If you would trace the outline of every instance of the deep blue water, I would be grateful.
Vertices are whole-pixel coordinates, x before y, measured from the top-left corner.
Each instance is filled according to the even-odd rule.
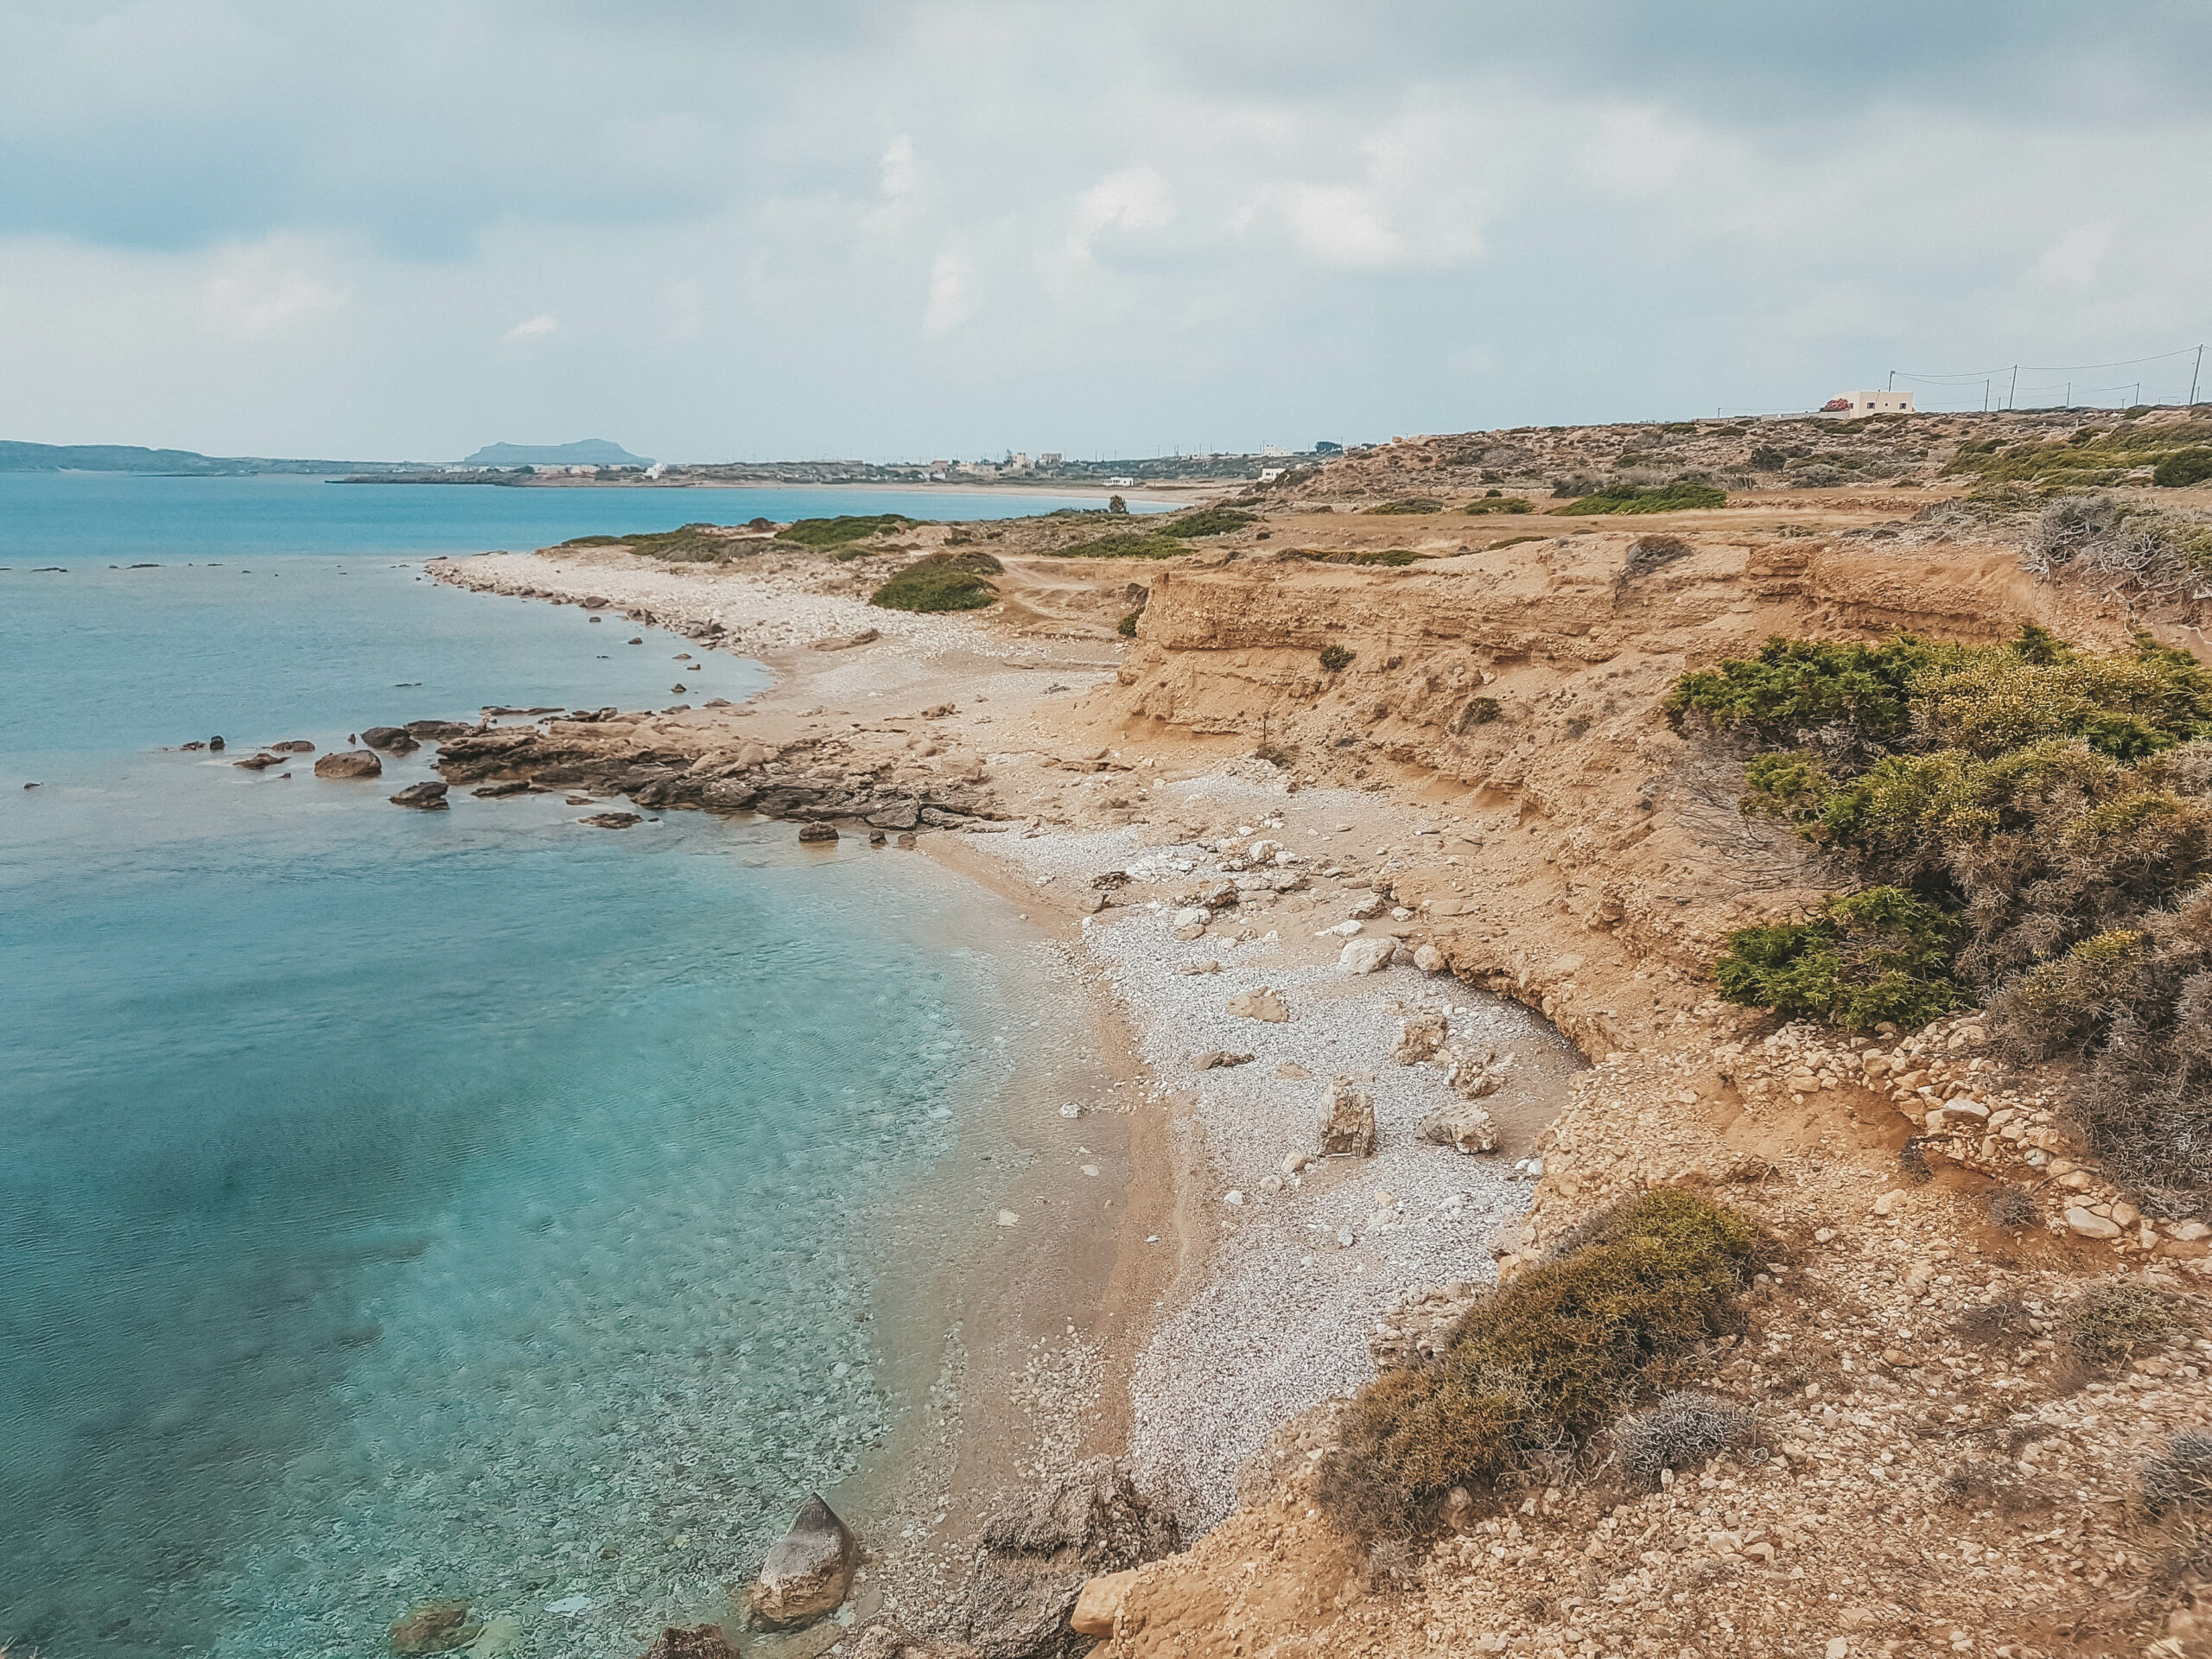
[[[678,814],[619,835],[581,828],[556,796],[475,802],[423,816],[385,803],[426,756],[371,785],[251,772],[168,745],[221,731],[237,755],[283,737],[332,747],[365,725],[512,704],[638,705],[660,694],[677,638],[588,625],[575,609],[490,599],[420,580],[422,556],[721,517],[917,509],[852,493],[562,492],[0,475],[0,1638],[56,1659],[381,1653],[390,1620],[437,1595],[512,1619],[516,1655],[609,1654],[676,1614],[709,1616],[804,1492],[848,1476],[884,1438],[895,1412],[868,1310],[880,1278],[866,1222],[924,1176],[988,1200],[947,1158],[968,1111],[1005,1084],[1021,946],[953,948],[938,930],[947,906],[989,911],[914,854],[799,855],[787,829]],[[702,690],[740,698],[765,682],[757,666],[716,656]],[[1058,505],[965,497],[959,510]],[[948,1249],[967,1222],[957,1201],[944,1208]]]

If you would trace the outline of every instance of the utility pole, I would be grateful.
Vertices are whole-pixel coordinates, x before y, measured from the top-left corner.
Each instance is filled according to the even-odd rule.
[[[1888,372],[1888,379],[1885,390],[1894,390],[1895,370],[1893,369]]]
[[[2190,404],[2192,408],[2195,404],[2198,381],[2198,374],[2201,369],[2204,346],[2202,343],[2196,349],[2196,364],[2192,372],[2192,379],[2190,397]]]
[[[2011,383],[2005,408],[2009,410],[2013,407],[2017,389],[2017,378],[2019,366],[2016,365],[2012,366]]]
[[[1983,412],[1988,412],[1989,407],[1991,390],[1991,380],[1986,377],[1985,383],[1985,394],[1983,408]]]

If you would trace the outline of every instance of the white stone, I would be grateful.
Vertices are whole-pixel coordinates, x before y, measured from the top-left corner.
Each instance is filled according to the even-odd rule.
[[[1372,974],[1387,967],[1395,949],[1396,941],[1388,937],[1356,938],[1345,944],[1339,956],[1338,965],[1343,971],[1357,974]]]
[[[2123,1230],[2111,1219],[2079,1206],[2069,1206],[2063,1211],[2063,1218],[2069,1228],[2077,1234],[2088,1237],[2101,1239],[2113,1239],[2120,1236]]]
[[[1362,931],[1363,925],[1358,919],[1349,919],[1319,931],[1316,938],[1327,938],[1331,937],[1349,938],[1357,935]]]
[[[1230,1207],[1242,1207],[1245,1201],[1245,1196],[1242,1191],[1231,1190],[1224,1195],[1224,1203]]]

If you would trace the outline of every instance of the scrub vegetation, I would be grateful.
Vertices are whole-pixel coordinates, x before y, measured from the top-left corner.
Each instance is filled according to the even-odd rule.
[[[2158,1213],[2199,1214],[2212,1194],[2212,671],[2142,636],[2129,651],[2094,655],[2031,626],[2004,645],[1967,647],[1904,636],[1878,645],[1771,639],[1758,655],[1682,677],[1664,706],[1679,730],[1693,722],[1750,746],[1744,811],[1781,820],[1861,878],[1857,891],[1829,895],[1807,919],[1735,932],[1716,972],[1731,1000],[1859,1030],[1915,1027],[1971,1001],[1986,1003],[1993,1033],[2021,1058],[2079,1056],[2085,1065],[2074,1109],[2086,1137],[2112,1173]]]
[[[879,607],[918,613],[938,613],[982,608],[996,601],[999,591],[988,576],[1001,573],[1004,568],[995,557],[981,550],[931,554],[906,567],[875,591],[869,602]]]
[[[1754,1273],[1764,1240],[1746,1217],[1687,1191],[1662,1187],[1587,1222],[1553,1260],[1524,1271],[1471,1309],[1435,1361],[1386,1374],[1359,1392],[1347,1414],[1341,1445],[1321,1459],[1318,1492],[1322,1509],[1345,1533],[1365,1542],[1423,1526],[1455,1486],[1473,1494],[1515,1490],[1552,1457],[1573,1452],[1631,1406],[1660,1395],[1702,1344],[1744,1328],[1737,1299]],[[1662,1432],[1648,1451],[1653,1459],[1688,1454],[1682,1435]],[[1700,1439],[1719,1425],[1698,1425]]]

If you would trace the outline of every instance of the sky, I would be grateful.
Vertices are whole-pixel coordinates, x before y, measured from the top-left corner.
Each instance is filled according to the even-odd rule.
[[[2212,334],[2212,7],[2148,0],[2107,7],[2030,0],[1675,0],[1041,3],[506,0],[0,0],[0,439],[175,446],[213,453],[447,461],[488,442],[607,438],[666,461],[1233,451],[1503,426],[1796,410],[1903,374],[2023,371],[2021,403],[2183,398],[2191,360],[2066,371],[2193,347]],[[1930,404],[1980,406],[1982,383],[1903,380]]]

